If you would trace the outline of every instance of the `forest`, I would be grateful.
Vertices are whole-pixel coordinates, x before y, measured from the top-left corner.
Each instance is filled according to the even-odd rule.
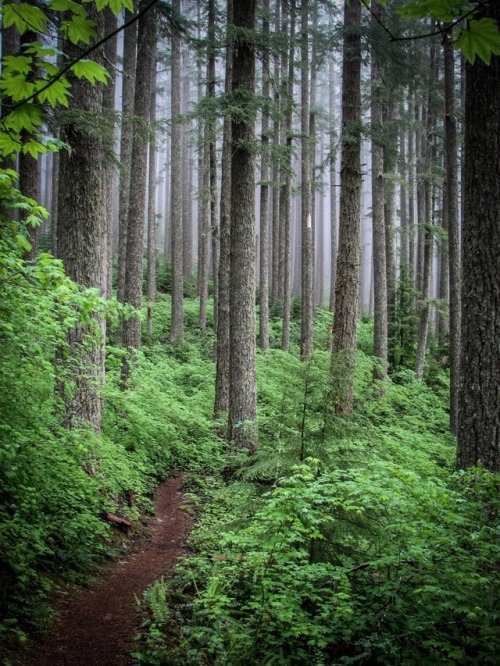
[[[0,665],[5,666],[179,666],[498,665],[500,648],[500,1],[482,0],[2,0],[1,7],[0,128]]]

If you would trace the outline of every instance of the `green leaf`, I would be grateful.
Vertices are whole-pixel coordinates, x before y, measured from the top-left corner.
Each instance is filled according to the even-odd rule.
[[[25,75],[18,74],[14,76],[7,76],[0,80],[0,89],[4,91],[6,95],[16,102],[23,100],[30,96],[34,91],[34,84],[27,81]]]
[[[47,148],[40,142],[33,139],[30,139],[22,145],[22,154],[29,154],[36,159],[40,154],[44,154],[47,152]]]
[[[125,8],[132,12],[134,11],[134,7],[133,0],[95,0],[96,7],[100,11],[108,6],[116,17],[124,8]]]
[[[50,5],[53,10],[61,12],[70,11],[74,14],[85,16],[86,14],[84,7],[76,2],[72,0],[52,0]]]
[[[10,75],[15,74],[21,74],[26,76],[31,72],[33,59],[30,57],[22,55],[12,56],[6,56],[3,60],[3,65],[2,76],[5,78],[8,73]]]
[[[88,44],[95,35],[95,22],[87,18],[86,14],[84,15],[74,15],[69,21],[64,21],[61,25],[61,32],[66,38],[74,44],[81,42]]]
[[[12,136],[7,132],[0,132],[0,153],[4,156],[11,155],[18,152],[20,148],[21,144],[20,138]]]
[[[500,55],[500,32],[496,23],[493,19],[488,18],[484,18],[477,21],[470,21],[469,26],[467,30],[461,30],[455,44],[456,49],[461,49],[468,61],[473,64],[477,55],[489,66],[492,54]]]
[[[28,30],[35,32],[46,32],[49,20],[45,14],[39,7],[33,6],[27,3],[11,3],[3,6],[2,12],[3,16],[3,27],[7,28],[14,25],[22,36]]]
[[[107,82],[108,74],[104,67],[103,67],[94,61],[83,59],[73,65],[71,69],[75,76],[80,79],[84,78],[88,80],[91,84],[95,84],[97,81],[105,83]]]
[[[48,102],[52,108],[59,104],[67,108],[70,86],[70,85],[64,77],[51,84],[37,95],[37,98],[40,103]],[[40,83],[40,88],[47,84],[45,81]]]
[[[13,110],[5,120],[5,126],[9,129],[19,132],[25,130],[28,132],[37,132],[42,122],[43,115],[42,110],[39,106],[33,103],[25,103]]]

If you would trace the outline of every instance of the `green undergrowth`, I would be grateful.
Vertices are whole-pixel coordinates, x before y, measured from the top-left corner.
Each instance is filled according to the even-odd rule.
[[[212,417],[214,375],[209,334],[188,334],[184,343],[175,350],[166,343],[168,299],[162,296],[157,306],[158,320],[154,334],[140,352],[129,388],[121,392],[119,382],[123,350],[110,344],[107,349],[102,433],[81,429],[67,430],[61,426],[65,401],[72,393],[63,361],[68,354],[67,332],[78,323],[89,326],[88,340],[99,338],[101,328],[93,323],[94,312],[108,319],[111,339],[120,311],[115,302],[104,303],[95,290],[83,290],[65,276],[61,262],[44,253],[33,264],[24,263],[25,239],[18,225],[1,222],[0,231],[0,392],[0,655],[19,647],[31,635],[47,628],[53,619],[49,601],[53,592],[67,583],[86,583],[97,565],[118,552],[123,542],[103,518],[103,512],[112,512],[136,521],[142,512],[152,510],[154,491],[160,481],[178,470],[212,471],[218,464],[221,448]],[[195,302],[186,302],[186,318],[194,320]]]
[[[360,324],[356,374],[355,411],[352,418],[334,414],[329,406],[327,334],[320,340],[327,314],[318,313],[318,349],[307,365],[275,348],[258,355],[259,406],[259,451],[253,458],[229,450],[223,474],[193,475],[187,483],[188,497],[200,517],[188,543],[193,554],[181,561],[172,580],[159,580],[143,596],[144,636],[137,655],[142,665],[201,665],[378,664],[382,665],[495,664],[499,652],[498,613],[499,576],[495,553],[499,531],[499,478],[480,469],[453,474],[454,444],[448,433],[448,413],[439,392],[448,379],[442,371],[436,385],[417,382],[409,369],[388,380],[384,396],[372,382],[371,323]]]

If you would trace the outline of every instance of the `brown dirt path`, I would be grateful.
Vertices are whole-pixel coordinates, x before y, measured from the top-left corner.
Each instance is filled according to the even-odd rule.
[[[140,598],[144,589],[162,575],[168,574],[180,553],[191,524],[189,516],[179,508],[182,502],[182,478],[169,480],[160,486],[156,500],[156,516],[151,519],[150,530],[151,538],[140,550],[115,563],[106,570],[92,589],[80,591],[69,603],[67,609],[62,612],[54,631],[26,661],[19,662],[19,666],[126,666],[136,663],[129,653],[138,648],[134,643],[138,619],[136,597]]]

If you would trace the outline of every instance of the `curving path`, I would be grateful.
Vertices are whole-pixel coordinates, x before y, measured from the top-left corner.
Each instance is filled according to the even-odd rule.
[[[67,609],[62,612],[54,630],[26,661],[18,662],[18,666],[127,666],[136,662],[129,655],[137,647],[134,643],[138,620],[136,598],[141,597],[143,590],[161,576],[167,574],[180,554],[191,524],[189,516],[180,509],[182,498],[182,477],[169,480],[160,486],[156,500],[156,513],[150,524],[151,539],[138,551],[115,563],[106,570],[92,589],[79,592],[68,604]]]

